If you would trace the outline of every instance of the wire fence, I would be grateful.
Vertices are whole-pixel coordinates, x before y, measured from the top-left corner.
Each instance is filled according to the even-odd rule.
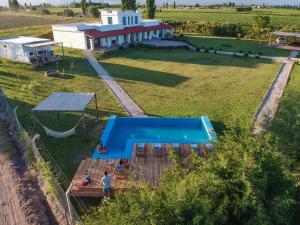
[[[52,187],[54,187],[54,194],[64,214],[68,221],[70,225],[77,224],[83,224],[83,223],[75,209],[73,205],[68,203],[66,194],[64,190],[68,189],[70,182],[55,160],[52,156],[47,148],[44,144],[39,138],[39,134],[32,129],[26,131],[20,122],[17,116],[17,107],[13,110],[4,92],[0,88],[0,104],[2,107],[2,109],[7,115],[9,117],[10,125],[12,129],[16,130],[21,138],[20,139],[26,147],[26,151],[32,151],[35,161],[39,160],[43,162],[47,162],[47,165],[50,165],[50,178]],[[87,208],[84,202],[78,197],[74,197],[74,202],[78,208],[82,210],[83,212],[87,212]],[[38,170],[40,168],[35,168]],[[27,161],[30,159],[26,159]]]

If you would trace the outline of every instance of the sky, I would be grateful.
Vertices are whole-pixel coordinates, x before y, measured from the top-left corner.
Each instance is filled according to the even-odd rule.
[[[300,5],[300,0],[174,0],[178,4],[193,4],[191,5],[197,4],[197,3],[201,5],[214,4],[228,2],[234,2],[238,4],[261,4],[265,3],[267,5]],[[20,4],[28,3],[37,4],[45,2],[53,4],[65,4],[69,2],[73,2],[73,0],[18,0]],[[120,0],[92,0],[92,2],[106,2],[116,4],[114,3],[119,3],[122,1]],[[169,2],[169,3],[173,2],[173,0],[155,0],[158,5],[163,3],[164,2]],[[0,5],[7,5],[8,0],[0,0]],[[138,0],[136,1],[144,4],[146,0]]]

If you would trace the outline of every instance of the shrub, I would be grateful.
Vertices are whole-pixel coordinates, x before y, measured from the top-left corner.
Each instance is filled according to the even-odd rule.
[[[261,55],[257,54],[256,53],[255,58],[260,58],[260,56]]]
[[[205,46],[200,47],[203,49],[205,49]]]
[[[239,53],[243,53],[243,50],[239,50]]]
[[[215,55],[217,52],[217,50],[214,50]]]
[[[73,10],[69,9],[65,9],[62,13],[63,16],[70,17],[74,17],[74,13]]]
[[[222,51],[222,48],[219,48],[219,51]]]
[[[209,52],[209,49],[207,48],[205,48],[204,52],[207,53]]]
[[[125,47],[121,45],[120,47],[119,45],[119,50],[123,50],[124,48]]]
[[[94,7],[96,6],[92,6],[88,8],[88,15],[91,17],[98,18],[100,13],[99,12],[98,8]]]
[[[252,51],[248,51],[248,54],[252,54]]]
[[[47,9],[42,9],[41,14],[44,15],[50,15],[51,14],[49,10]]]
[[[260,56],[263,54],[260,52],[256,53]]]
[[[200,48],[198,46],[196,49],[196,52],[199,52],[200,50]]]
[[[184,37],[184,35],[182,34],[178,35],[181,37]]]
[[[129,45],[129,48],[135,48],[136,47],[136,43],[131,43],[133,42],[129,43],[128,47]]]
[[[210,50],[214,50],[214,47],[212,46],[208,49]]]
[[[248,57],[249,56],[248,53],[244,53],[244,57]]]

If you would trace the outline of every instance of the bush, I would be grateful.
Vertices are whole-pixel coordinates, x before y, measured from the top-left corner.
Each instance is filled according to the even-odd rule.
[[[121,45],[120,47],[119,45],[119,50],[123,50],[124,48],[125,47]]]
[[[214,47],[211,46],[209,49],[210,50],[214,50]]]
[[[59,16],[74,17],[74,12],[73,11],[69,9],[66,9],[62,12],[57,12],[58,17]]]
[[[243,50],[239,50],[239,53],[243,53]]]
[[[205,46],[200,47],[203,49],[205,49]]]
[[[252,51],[248,51],[248,54],[252,54]]]
[[[261,55],[257,54],[256,53],[255,58],[259,59],[257,58],[260,58],[260,56]]]
[[[184,35],[182,34],[178,35],[181,37],[184,37]]]
[[[249,56],[248,53],[244,53],[244,57],[248,57]]]
[[[209,52],[209,49],[207,48],[205,48],[204,52],[207,53]]]
[[[199,52],[200,50],[200,48],[198,46],[196,49],[196,52]]]
[[[260,52],[256,53],[261,56],[263,54]]]
[[[135,48],[136,47],[136,43],[131,43],[133,42],[129,43],[128,47],[129,45],[129,48]]]
[[[222,51],[222,48],[219,48],[219,51]]]
[[[98,8],[94,7],[96,6],[92,6],[88,8],[88,15],[91,17],[98,18],[100,13],[99,12]]]
[[[51,14],[49,10],[47,9],[42,9],[41,13],[43,14],[41,15],[50,15]]]
[[[215,55],[217,52],[217,50],[214,50]]]

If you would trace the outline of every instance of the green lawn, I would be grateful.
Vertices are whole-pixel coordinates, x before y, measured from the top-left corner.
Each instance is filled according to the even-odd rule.
[[[58,67],[60,70],[64,70],[65,74],[60,78],[49,78],[44,76],[44,71],[57,68],[56,62],[34,70],[32,66],[0,59],[0,87],[4,89],[7,95],[13,104],[19,106],[18,113],[21,121],[27,130],[31,132],[33,127],[31,108],[49,95],[55,91],[86,92],[96,92],[100,109],[100,118],[103,122],[112,114],[125,115],[121,107],[104,85],[84,58],[81,51],[75,50],[65,49],[66,56],[64,60],[59,62]],[[47,136],[38,124],[36,127],[42,134],[41,138],[44,143],[60,166],[70,179],[79,165],[81,159],[90,156],[97,143],[97,139],[100,133],[103,123],[95,123],[95,111],[94,102],[92,102],[86,112],[86,121],[88,132],[88,138],[87,142],[83,141],[82,134],[82,129],[78,127],[76,135],[68,138],[58,139]],[[55,113],[35,113],[34,115],[44,124],[53,130],[64,131],[73,127],[79,119],[79,113],[65,113],[61,114],[61,120],[58,121]],[[71,72],[71,62],[75,66]]]
[[[281,65],[265,60],[257,59],[241,58],[203,53],[198,53],[185,50],[173,50],[141,49],[131,49],[109,53],[102,57],[98,56],[102,64],[117,80],[121,85],[138,104],[145,110],[146,114],[157,116],[183,116],[194,117],[204,115],[208,115],[213,121],[216,128],[220,130],[229,125],[236,118],[240,119],[246,124],[251,124],[253,115],[256,110],[259,106],[272,80],[278,71]]]
[[[206,48],[208,48],[212,47],[216,50],[222,49],[223,51],[227,51],[240,52],[241,49],[244,53],[251,51],[253,54],[262,53],[263,55],[272,56],[286,56],[290,55],[288,50],[274,48],[266,46],[262,41],[242,39],[238,40],[234,38],[219,37],[207,36],[200,36],[189,34],[191,35],[185,35],[184,38],[185,39],[191,43],[191,44],[200,48],[204,46]]]

